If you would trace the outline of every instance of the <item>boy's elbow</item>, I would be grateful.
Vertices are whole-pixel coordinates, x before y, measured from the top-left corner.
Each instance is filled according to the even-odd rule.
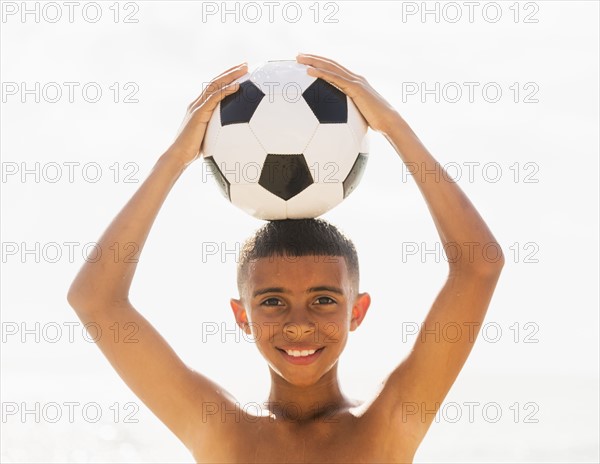
[[[84,285],[74,282],[69,289],[66,296],[68,303],[80,317],[85,314],[96,314],[107,311],[111,308],[117,307],[121,308],[129,304],[129,299],[127,296],[123,297],[116,296],[103,292],[94,286]]]
[[[489,276],[499,276],[505,264],[505,257],[500,245],[496,242],[487,244],[487,249],[484,248],[481,259],[475,264],[475,270],[477,273]]]
[[[505,256],[500,246],[497,242],[489,243],[474,256],[472,252],[469,256],[463,256],[463,259],[456,262],[451,267],[451,271],[458,272],[462,272],[483,277],[499,277],[505,264]],[[465,259],[467,257],[470,259]]]
[[[493,241],[493,247],[491,244],[490,247],[491,249],[486,261],[489,261],[490,271],[494,273],[500,274],[505,264],[505,256],[503,251],[499,243]]]
[[[66,296],[68,304],[77,312],[83,308],[85,301],[84,297],[78,288],[73,285],[72,284],[68,291]]]
[[[97,297],[94,296],[94,292],[89,289],[85,289],[85,286],[81,282],[76,279],[69,288],[66,295],[68,304],[78,313],[87,311],[92,309],[91,306],[93,306]]]

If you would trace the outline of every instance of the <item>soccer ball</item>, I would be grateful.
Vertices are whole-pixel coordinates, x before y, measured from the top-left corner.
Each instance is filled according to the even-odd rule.
[[[306,73],[307,66],[292,60],[267,62],[238,79],[240,89],[224,98],[216,108],[208,125],[202,147],[205,166],[216,180],[224,196],[236,206],[257,218],[266,220],[312,218],[319,216],[337,205],[355,189],[361,179],[368,157],[367,123],[349,97],[336,87]]]

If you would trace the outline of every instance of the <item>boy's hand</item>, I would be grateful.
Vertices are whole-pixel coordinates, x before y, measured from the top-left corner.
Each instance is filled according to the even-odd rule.
[[[383,134],[387,133],[390,123],[397,114],[393,107],[376,91],[372,88],[365,78],[351,72],[331,59],[309,54],[299,54],[296,58],[297,62],[309,66],[308,74],[325,80],[336,86],[351,98],[372,129]]]
[[[239,84],[231,82],[247,73],[247,64],[243,63],[227,70],[212,80],[206,87],[199,97],[192,102],[188,107],[185,117],[180,128],[176,139],[168,150],[186,165],[189,164],[198,158],[207,126],[214,110],[222,99],[238,90]]]

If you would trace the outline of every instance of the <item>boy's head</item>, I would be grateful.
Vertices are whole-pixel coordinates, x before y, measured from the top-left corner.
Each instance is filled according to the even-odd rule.
[[[291,261],[297,258],[305,256],[325,257],[338,258],[344,258],[354,291],[358,291],[359,281],[359,266],[357,253],[354,244],[333,225],[322,219],[288,219],[268,222],[246,241],[241,251],[237,273],[237,283],[240,296],[242,296],[251,263],[261,258],[285,257]],[[321,261],[316,257],[315,262]]]
[[[247,334],[252,334],[259,350],[268,362],[271,370],[290,383],[300,386],[314,385],[327,374],[334,375],[332,370],[346,344],[348,332],[356,329],[362,321],[370,304],[369,294],[358,294],[359,276],[358,258],[354,245],[334,226],[321,219],[271,221],[265,224],[243,246],[238,266],[238,285],[240,299],[231,299],[231,305],[237,322]]]

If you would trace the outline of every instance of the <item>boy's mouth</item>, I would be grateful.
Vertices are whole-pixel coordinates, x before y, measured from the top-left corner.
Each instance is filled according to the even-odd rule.
[[[309,364],[318,358],[325,347],[320,348],[306,349],[301,350],[295,349],[288,349],[276,348],[282,355],[286,360],[295,364]]]

